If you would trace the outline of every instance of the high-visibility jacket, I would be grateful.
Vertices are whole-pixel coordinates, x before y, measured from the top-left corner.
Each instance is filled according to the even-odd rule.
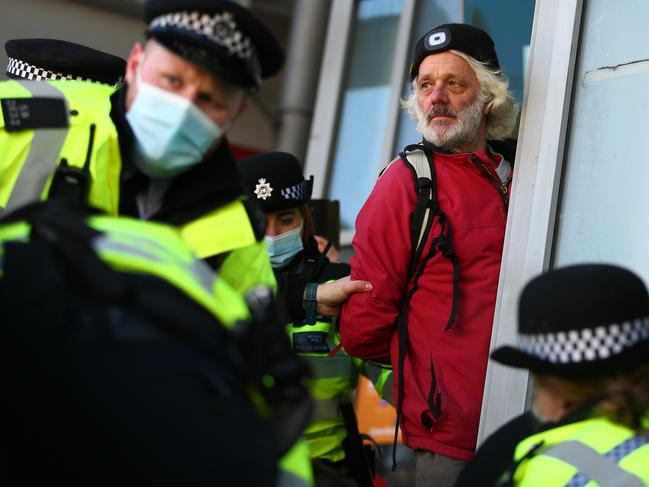
[[[156,223],[101,215],[88,217],[87,225],[101,233],[92,243],[98,257],[117,271],[138,274],[153,275],[171,284],[213,315],[224,327],[230,329],[238,322],[250,318],[249,311],[244,299],[202,261],[195,257],[173,228]],[[13,241],[29,241],[31,227],[27,222],[18,221],[0,225],[0,265],[4,254],[3,243]],[[0,278],[3,273],[0,267]]]
[[[116,215],[118,210],[121,163],[117,131],[109,116],[111,107],[110,95],[114,89],[103,85],[69,81],[49,82],[8,81],[0,83],[0,95],[3,115],[0,119],[0,147],[4,156],[0,159],[0,206],[6,214],[27,203],[47,199],[54,174],[64,159],[67,166],[81,170],[86,167],[92,178],[87,200],[90,205],[98,208],[111,215]]]
[[[348,436],[340,406],[353,402],[352,395],[358,384],[358,377],[360,373],[371,379],[381,396],[386,382],[390,383],[391,371],[376,367],[348,355],[341,345],[336,320],[326,320],[322,319],[314,324],[304,324],[300,321],[287,324],[286,328],[294,350],[309,363],[313,378],[307,381],[315,406],[311,423],[305,430],[303,436],[308,443],[311,457],[337,462],[346,457],[342,441]],[[346,265],[327,262],[317,249],[314,241],[304,251],[295,256],[286,267],[277,271],[279,280],[283,274],[297,273],[301,278],[314,282],[325,282],[348,275],[350,268]]]
[[[366,376],[373,382],[378,393],[382,398],[384,391],[391,391],[391,386],[392,374],[391,369],[382,368],[349,356],[340,345],[340,340],[335,321],[319,321],[312,325],[305,325],[292,323],[286,326],[294,348],[302,358],[306,359],[312,370],[313,378],[307,381],[312,396],[315,402],[314,414],[311,422],[304,432],[304,437],[308,443],[311,456],[336,462],[345,459],[345,451],[343,447],[343,441],[348,435],[340,409],[341,404],[353,402],[352,394],[358,385],[359,374]]]
[[[236,200],[201,217],[180,227],[181,235],[183,239],[199,258],[205,258],[217,255],[226,255],[219,267],[219,274],[236,290],[243,295],[259,284],[276,288],[276,282],[264,240],[258,239],[242,200]]]
[[[362,362],[353,360],[340,346],[340,340],[335,330],[335,322],[318,321],[314,325],[288,324],[287,328],[294,350],[310,364],[313,376],[308,382],[309,389],[315,402],[314,414],[311,422],[304,432],[304,437],[308,443],[311,457],[325,459],[335,462],[345,459],[345,452],[342,445],[347,433],[339,408],[341,404],[352,402],[351,392],[357,387],[359,370]]]
[[[645,431],[638,432],[604,418],[598,417],[561,426],[530,436],[518,444],[515,453],[515,462],[520,462],[514,474],[514,485],[527,487],[580,486],[614,486],[637,487],[649,485],[649,433]]]
[[[118,132],[110,116],[111,106],[110,96],[115,88],[90,83],[67,81],[38,82],[13,80],[0,83],[0,98],[3,102],[0,120],[0,150],[4,156],[0,159],[0,214],[10,212],[30,202],[47,199],[57,167],[64,166],[87,174],[90,180],[86,202],[112,216],[119,213],[121,160]],[[242,295],[256,285],[276,286],[274,277],[263,241],[255,230],[242,200],[236,200],[179,225],[183,240],[201,258],[225,255],[220,271],[222,278]]]

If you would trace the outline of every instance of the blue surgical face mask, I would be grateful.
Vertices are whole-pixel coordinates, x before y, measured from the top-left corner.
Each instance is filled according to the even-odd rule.
[[[274,236],[265,236],[265,242],[271,262],[272,268],[282,268],[297,254],[304,249],[301,235],[302,225],[285,233]]]
[[[169,178],[181,173],[199,163],[216,140],[225,133],[225,129],[214,122],[189,100],[144,82],[139,82],[139,89],[135,99],[126,116],[135,136],[136,141],[135,154],[135,163],[142,172],[151,177],[158,178]]]

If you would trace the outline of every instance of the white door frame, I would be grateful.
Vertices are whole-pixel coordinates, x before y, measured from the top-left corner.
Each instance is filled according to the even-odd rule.
[[[525,93],[518,140],[515,170],[491,342],[491,349],[516,342],[516,325],[518,297],[523,287],[530,279],[548,268],[550,259],[572,91],[583,0],[540,0],[536,2]],[[524,411],[528,397],[528,372],[505,367],[490,361],[487,370],[478,440],[479,444],[491,433],[510,419]]]

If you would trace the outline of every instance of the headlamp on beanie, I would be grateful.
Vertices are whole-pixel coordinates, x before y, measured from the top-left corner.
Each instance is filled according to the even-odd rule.
[[[494,71],[499,71],[500,67],[495,49],[494,43],[490,36],[483,30],[467,24],[445,24],[432,29],[421,37],[416,44],[410,69],[410,82],[414,80],[418,74],[420,63],[429,55],[452,50],[460,51],[472,57]]]

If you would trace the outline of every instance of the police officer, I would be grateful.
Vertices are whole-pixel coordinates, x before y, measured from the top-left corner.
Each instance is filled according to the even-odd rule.
[[[146,43],[135,45],[127,61],[126,84],[116,91],[108,87],[75,81],[29,82],[6,82],[0,88],[3,105],[2,157],[0,171],[7,178],[0,182],[0,203],[6,215],[34,200],[52,198],[94,206],[112,215],[126,215],[173,224],[194,253],[220,270],[220,277],[243,296],[259,284],[274,285],[274,276],[262,241],[263,230],[251,208],[247,206],[225,133],[247,106],[249,97],[260,87],[262,79],[277,73],[283,62],[283,52],[267,28],[246,9],[227,0],[178,1],[150,0],[144,5],[148,26]]]
[[[347,355],[341,346],[336,321],[318,314],[315,297],[318,284],[339,279],[349,275],[349,264],[330,262],[326,256],[328,247],[320,251],[314,238],[310,202],[313,178],[305,180],[299,161],[291,154],[283,152],[271,152],[243,159],[239,165],[246,188],[262,208],[266,216],[266,245],[279,287],[278,297],[286,312],[288,321],[287,330],[294,350],[311,363],[314,379],[308,384],[316,403],[314,418],[304,433],[311,453],[316,485],[323,486],[362,485],[363,473],[371,483],[368,466],[362,453],[357,455],[361,448],[350,395],[357,386],[359,373],[365,373],[363,363]],[[351,458],[363,465],[353,464]],[[306,288],[304,300],[302,292]]]
[[[278,452],[267,423],[256,413],[245,389],[252,378],[241,365],[259,358],[244,356],[245,348],[238,345],[259,309],[248,310],[247,303],[202,261],[196,259],[172,228],[160,224],[73,211],[53,200],[22,208],[0,224],[0,302],[4,311],[0,331],[0,358],[5,398],[1,404],[3,428],[0,476],[6,485],[32,485],[63,482],[67,485],[258,485],[275,486]],[[255,456],[245,454],[252,442]]]
[[[249,97],[260,87],[262,79],[277,73],[283,62],[282,49],[267,28],[244,7],[226,0],[149,0],[144,5],[148,25],[146,42],[135,44],[127,62],[125,85],[115,92],[109,87],[61,80],[43,83],[5,82],[0,88],[3,105],[4,133],[11,135],[2,139],[2,153],[8,155],[0,161],[0,169],[6,176],[0,184],[0,204],[6,214],[31,201],[53,197],[90,204],[114,215],[119,214],[169,223],[179,228],[185,241],[199,257],[208,259],[234,288],[243,293],[260,283],[273,284],[274,279],[261,238],[263,234],[252,209],[246,206],[235,165],[225,135],[248,105]]]
[[[37,81],[60,80],[69,80],[84,81],[116,86],[122,83],[126,66],[126,61],[119,57],[85,46],[63,40],[53,39],[13,39],[6,42],[5,48],[8,59],[6,71],[7,76],[12,79],[21,79]]]
[[[534,397],[530,415],[513,421],[519,432],[525,431],[523,420],[527,422],[527,438],[516,439],[515,429],[503,428],[477,452],[476,461],[484,465],[493,460],[492,454],[505,449],[513,452],[513,461],[499,479],[480,476],[480,470],[471,466],[474,483],[466,476],[459,485],[473,485],[481,478],[480,485],[555,486],[573,485],[638,486],[649,485],[649,436],[646,431],[649,413],[649,295],[641,279],[630,271],[613,265],[583,264],[553,270],[534,279],[525,287],[520,297],[518,346],[503,346],[492,353],[492,358],[503,364],[531,370],[534,380]]]

